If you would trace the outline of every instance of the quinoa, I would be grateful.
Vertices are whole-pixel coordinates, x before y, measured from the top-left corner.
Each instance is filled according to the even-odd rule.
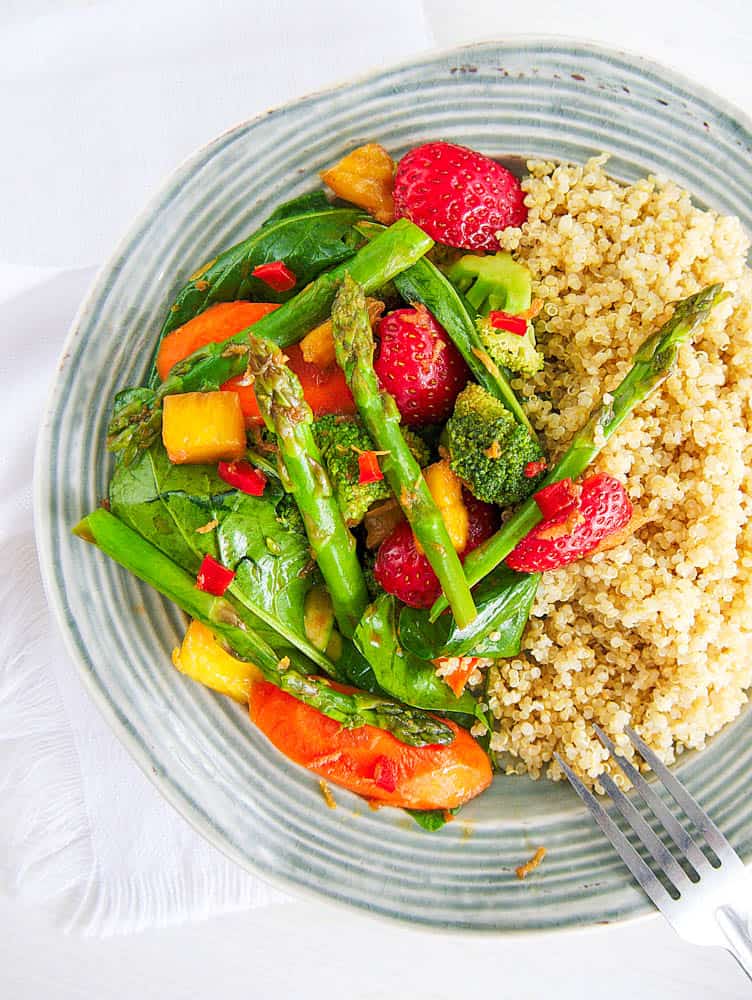
[[[545,304],[534,325],[547,364],[541,372],[513,384],[529,400],[527,411],[554,462],[605,391],[613,389],[629,369],[634,350],[671,315],[670,303],[720,280],[733,295],[714,310],[691,346],[682,347],[677,372],[624,423],[592,469],[619,477],[641,515],[636,530],[618,545],[543,576],[520,656],[491,666],[486,697],[499,726],[491,741],[508,772],[561,779],[563,773],[552,756],[556,750],[592,785],[606,765],[607,755],[590,726],[597,721],[629,759],[635,756],[623,728],[630,724],[667,764],[686,749],[700,747],[743,709],[752,680],[752,615],[752,528],[749,516],[752,487],[752,438],[749,431],[752,390],[752,274],[746,264],[749,241],[738,220],[695,208],[688,193],[672,182],[650,176],[626,187],[607,176],[602,156],[578,167],[531,161],[523,186],[530,217],[523,227],[499,233],[500,243],[531,268],[535,293]]]

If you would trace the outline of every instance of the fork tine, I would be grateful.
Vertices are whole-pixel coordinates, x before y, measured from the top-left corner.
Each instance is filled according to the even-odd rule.
[[[737,858],[736,852],[722,833],[690,794],[679,782],[651,749],[644,742],[631,727],[625,727],[625,732],[639,753],[655,773],[675,800],[694,824],[721,861],[734,862]]]
[[[600,804],[573,771],[563,760],[558,753],[553,754],[565,773],[571,785],[589,810],[598,826],[609,840],[638,883],[648,895],[659,909],[666,911],[670,909],[674,901],[657,877],[639,855]]]
[[[666,830],[678,848],[689,861],[698,875],[710,864],[690,834],[672,814],[665,804],[632,763],[620,754],[611,740],[597,724],[593,723],[593,727],[602,743],[609,751],[612,758],[629,779]]]
[[[667,848],[634,806],[617,786],[610,776],[604,773],[598,779],[601,783],[623,817],[647,849],[661,869],[680,893],[686,890],[691,884],[687,875]]]

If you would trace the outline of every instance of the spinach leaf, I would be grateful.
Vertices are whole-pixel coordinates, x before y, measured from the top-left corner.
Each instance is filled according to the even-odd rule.
[[[329,204],[322,192],[315,192],[292,201],[276,210],[257,231],[238,244],[222,252],[194,273],[180,291],[168,312],[160,333],[159,340],[215,303],[239,300],[283,302],[290,298],[326,269],[351,257],[364,240],[353,226],[365,214],[355,207],[335,207]],[[285,292],[277,292],[251,274],[257,265],[282,259],[297,277],[295,288]]]
[[[311,212],[316,212],[328,209],[332,206],[323,190],[318,190],[308,192],[287,201],[278,206],[262,223],[261,228],[269,226],[287,218]]]
[[[449,822],[446,814],[456,815],[460,807],[450,810],[405,810],[421,828],[429,832],[435,832],[439,830]]]
[[[308,541],[304,533],[283,530],[278,522],[274,503],[237,492],[225,497],[217,529],[217,537],[221,563],[234,569],[236,573],[234,584],[241,591],[235,595],[242,601],[249,600],[256,607],[260,607],[301,635],[305,635],[303,616],[304,598],[315,577]]]
[[[316,577],[312,567],[308,542],[303,531],[289,530],[279,522],[276,509],[284,493],[278,482],[269,482],[263,497],[253,497],[230,488],[219,478],[213,465],[171,465],[161,443],[156,443],[132,465],[118,464],[110,486],[110,502],[113,513],[189,572],[196,572],[204,555],[211,554],[237,573],[230,592],[258,619],[253,625],[278,652],[290,646],[300,649],[323,669],[331,668],[326,658],[311,648],[304,637],[303,610],[304,596]],[[199,530],[217,522],[206,531]]]
[[[417,656],[431,660],[439,657],[471,655],[495,657],[510,657],[519,654],[523,634],[540,580],[540,574],[519,574],[503,566],[486,577],[473,591],[478,616],[466,629],[459,629],[450,613],[441,615],[434,624],[430,622],[428,611],[406,607],[402,609],[399,622],[399,637],[405,648]]]
[[[381,689],[393,697],[411,706],[433,711],[475,714],[477,707],[475,699],[467,692],[458,699],[445,682],[437,676],[434,665],[401,648],[396,630],[396,603],[393,595],[383,594],[367,609],[356,630],[354,637],[354,643],[370,664],[377,682]]]
[[[335,664],[344,681],[355,687],[373,694],[387,694],[379,685],[372,667],[352,641],[342,637],[342,652]]]

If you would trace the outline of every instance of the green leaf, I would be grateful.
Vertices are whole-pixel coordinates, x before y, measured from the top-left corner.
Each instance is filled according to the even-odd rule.
[[[323,190],[318,190],[308,192],[289,200],[278,207],[263,222],[261,228],[270,226],[288,218],[314,212],[330,209],[332,206]]]
[[[414,820],[420,827],[429,832],[435,832],[444,827],[449,820],[447,814],[455,815],[459,812],[459,807],[451,810],[405,810]]]
[[[519,653],[523,634],[540,580],[540,574],[521,574],[501,566],[473,590],[478,616],[466,629],[459,629],[450,613],[442,615],[432,624],[428,611],[406,607],[402,609],[399,621],[399,637],[405,648],[417,656],[430,660],[445,656],[463,656],[512,657]]]
[[[392,595],[384,594],[369,606],[356,630],[354,638],[355,644],[370,664],[377,682],[381,689],[393,697],[411,706],[433,711],[475,714],[477,706],[475,699],[466,691],[459,700],[444,681],[437,675],[433,664],[401,648],[396,631],[396,601]]]
[[[287,529],[277,517],[277,507],[284,493],[278,481],[269,481],[262,497],[254,497],[229,488],[211,465],[172,465],[161,443],[156,443],[132,465],[118,464],[110,486],[110,502],[113,513],[189,572],[196,573],[205,554],[210,554],[237,573],[230,592],[256,617],[255,627],[279,653],[293,644],[326,670],[331,664],[320,654],[315,654],[304,640],[303,605],[306,592],[316,578],[305,533]],[[207,531],[199,530],[216,521],[216,525]]]
[[[300,634],[304,634],[303,610],[304,598],[316,576],[307,539],[304,534],[285,530],[278,522],[275,505],[268,500],[237,492],[224,498],[217,533],[221,563],[236,571],[236,584],[241,592],[236,594],[240,600],[249,599],[254,606],[261,607]]]
[[[352,641],[343,637],[343,644],[342,653],[336,661],[335,665],[342,676],[343,681],[355,687],[373,694],[382,694],[386,693],[379,685],[372,667]]]
[[[197,271],[177,295],[160,332],[160,339],[215,303],[239,300],[283,302],[290,298],[325,269],[346,260],[354,254],[363,237],[352,227],[364,214],[354,208],[336,208],[327,204],[312,210],[309,198],[308,207],[294,214],[281,208],[256,232],[240,243],[224,251]],[[277,292],[251,274],[259,264],[282,259],[298,279],[294,288],[285,292]]]

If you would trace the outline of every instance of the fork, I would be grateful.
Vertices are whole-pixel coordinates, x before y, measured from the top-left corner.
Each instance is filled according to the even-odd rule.
[[[676,817],[632,763],[620,754],[611,740],[598,725],[594,725],[596,734],[612,758],[659,821],[677,849],[676,857],[628,797],[619,789],[609,775],[603,774],[598,779],[625,821],[655,862],[654,867],[649,866],[595,797],[559,755],[555,755],[571,784],[636,880],[679,935],[693,944],[722,946],[730,952],[752,980],[752,939],[748,925],[749,875],[743,863],[723,834],[684,787],[637,734],[629,726],[624,730],[633,745],[695,828],[696,834],[691,833]]]

